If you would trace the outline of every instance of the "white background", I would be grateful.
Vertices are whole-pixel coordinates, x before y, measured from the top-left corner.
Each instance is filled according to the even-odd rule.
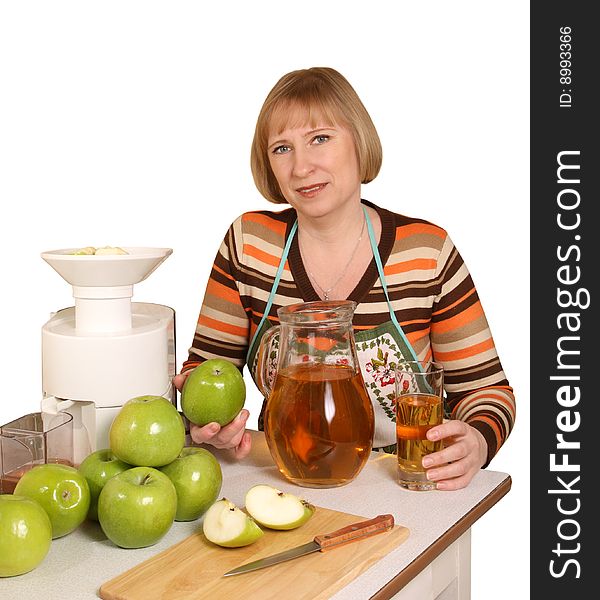
[[[254,188],[249,167],[249,150],[256,117],[266,94],[279,77],[292,69],[330,65],[344,74],[357,90],[378,128],[384,148],[384,164],[378,179],[363,188],[363,197],[395,211],[431,220],[447,229],[467,262],[481,297],[506,372],[516,392],[518,408],[517,428],[489,468],[512,474],[513,490],[473,527],[472,578],[474,600],[525,598],[529,580],[529,239],[529,10],[526,2],[329,0],[230,2],[78,2],[3,2],[0,7],[0,160],[2,316],[0,424],[39,408],[41,393],[40,329],[51,312],[73,304],[71,289],[39,256],[44,250],[92,245],[173,247],[173,255],[147,280],[135,286],[133,300],[167,304],[176,310],[177,366],[185,359],[214,255],[230,222],[242,211],[273,207]],[[249,407],[255,424],[260,398],[248,377]]]

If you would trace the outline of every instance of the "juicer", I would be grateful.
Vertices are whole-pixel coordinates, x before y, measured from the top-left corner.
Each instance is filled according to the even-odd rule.
[[[42,412],[52,414],[64,411],[73,416],[73,459],[76,466],[92,451],[109,447],[109,429],[115,416],[128,399],[143,395],[160,395],[176,404],[176,390],[172,384],[176,366],[175,345],[175,312],[171,307],[150,303],[132,302],[133,286],[147,278],[173,251],[169,248],[139,247],[121,247],[126,253],[97,255],[76,254],[77,249],[62,249],[43,252],[40,256],[73,288],[74,306],[56,311],[42,327]]]

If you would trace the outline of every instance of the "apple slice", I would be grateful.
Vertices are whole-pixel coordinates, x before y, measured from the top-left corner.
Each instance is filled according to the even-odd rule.
[[[227,547],[239,547],[251,544],[260,538],[264,533],[254,520],[233,503],[226,498],[222,498],[214,503],[208,510],[204,516],[203,525],[203,532],[207,539],[217,545]]]
[[[245,507],[248,513],[260,524],[271,529],[286,530],[297,528],[306,522],[314,513],[315,507],[307,501],[292,494],[284,492],[270,485],[264,484],[258,484],[249,489],[245,498]]]

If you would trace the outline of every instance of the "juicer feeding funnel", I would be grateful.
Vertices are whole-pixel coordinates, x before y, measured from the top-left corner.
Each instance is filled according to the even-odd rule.
[[[126,330],[131,327],[131,298],[133,294],[133,285],[145,280],[173,251],[169,248],[136,248],[125,248],[126,255],[75,255],[76,249],[64,249],[45,252],[41,254],[42,258],[73,287],[73,295],[75,299],[76,329],[83,332],[105,332],[109,333]]]
[[[129,254],[123,255],[75,255],[76,248],[49,251],[42,253],[41,257],[47,262],[71,285],[81,287],[105,287],[131,285],[144,281],[172,252],[171,248],[128,247],[123,249]]]

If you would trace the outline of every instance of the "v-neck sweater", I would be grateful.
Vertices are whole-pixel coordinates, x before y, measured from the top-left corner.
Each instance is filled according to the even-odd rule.
[[[288,259],[292,276],[296,282],[304,302],[321,300],[312,283],[302,259],[297,235],[295,235],[290,248]],[[381,233],[378,248],[382,263],[385,264],[390,255],[394,244],[395,222],[393,213],[378,207],[363,199],[363,204],[376,210],[381,220]],[[377,267],[374,258],[370,262],[360,280],[347,297],[347,299],[352,300],[359,304],[364,300],[379,278]],[[290,219],[286,232],[286,240],[296,219],[296,210],[289,209]]]
[[[515,398],[501,365],[486,318],[471,277],[465,264],[446,231],[433,223],[392,212],[362,199],[363,204],[377,210],[382,226],[378,246],[392,308],[418,359],[424,362],[432,359],[444,365],[446,400],[452,418],[466,421],[482,433],[488,445],[488,464],[513,429],[515,414]],[[225,358],[243,369],[249,345],[264,313],[284,247],[297,216],[293,208],[278,211],[255,211],[242,214],[230,226],[217,253],[209,279],[188,358],[183,364],[183,372],[210,358]],[[355,331],[372,329],[390,321],[390,314],[376,264],[373,258],[348,298],[358,303],[352,320]],[[277,310],[282,306],[320,299],[308,276],[295,234],[267,319],[273,325],[278,324]]]

